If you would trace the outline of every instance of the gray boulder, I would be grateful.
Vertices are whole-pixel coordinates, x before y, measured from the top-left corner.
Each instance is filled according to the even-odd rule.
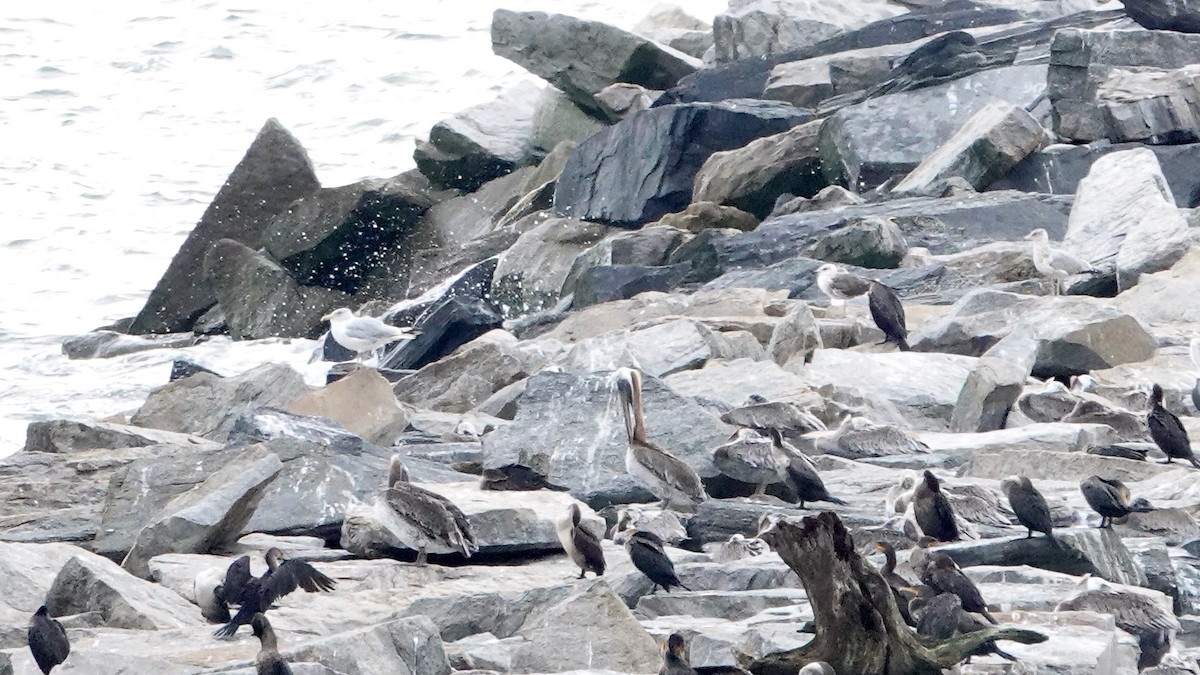
[[[1189,250],[1195,238],[1183,214],[1179,211],[1154,154],[1147,149],[1135,149],[1107,155],[1097,160],[1079,185],[1064,241],[1065,245],[1085,260],[1101,261],[1112,260],[1116,268],[1118,291],[1135,285],[1140,274],[1155,272],[1169,268]]]
[[[212,246],[204,261],[204,274],[214,291],[231,336],[235,339],[257,339],[269,337],[299,337],[316,338],[322,331],[322,317],[333,309],[350,304],[350,296],[341,292],[313,286],[302,286],[282,267],[265,255],[230,239],[222,239]]]
[[[603,123],[577,106],[571,99],[554,87],[545,87],[537,98],[537,106],[533,114],[530,141],[535,154],[539,156],[552,152],[563,143],[572,144],[589,136],[604,127]],[[538,169],[550,169],[540,165]]]
[[[304,395],[296,399],[288,406],[288,410],[297,414],[334,420],[342,425],[346,430],[367,442],[388,446],[404,431],[408,424],[404,411],[397,402],[390,383],[374,369],[363,368],[355,371],[323,388]]]
[[[1200,33],[1200,5],[1188,0],[1124,0],[1123,4],[1128,15],[1142,27],[1153,30],[1175,31],[1187,33]]]
[[[1032,539],[1025,539],[1023,535],[1016,538],[999,538],[951,543],[937,549],[951,556],[960,567],[966,568],[981,565],[1017,566],[1023,565],[1075,575],[1091,574],[1115,583],[1143,586],[1147,583],[1145,574],[1133,559],[1117,533],[1111,529],[1085,528],[1058,529],[1054,530],[1054,542],[1038,534]]]
[[[819,328],[808,303],[796,302],[784,317],[776,324],[767,347],[767,356],[779,366],[786,366],[790,360],[796,359],[807,362],[815,351],[823,346]]]
[[[1140,276],[1137,285],[1123,292],[1114,299],[1113,303],[1117,308],[1127,312],[1145,325],[1152,325],[1178,322],[1191,324],[1200,322],[1200,306],[1193,301],[1200,296],[1200,249],[1193,248],[1169,269],[1161,272]]]
[[[399,619],[321,639],[284,652],[284,659],[319,663],[338,673],[393,673],[397,675],[449,675],[451,671],[437,628],[428,617],[419,616]]]
[[[999,99],[1021,108],[1030,108],[1046,89],[1046,66],[1022,65],[983,71],[937,86],[878,97],[837,111],[821,129],[820,147],[823,167],[829,182],[847,185],[854,191],[863,192],[874,188],[893,177],[907,174],[954,136],[955,132],[974,115]],[[910,124],[913,119],[923,120],[921,125]]]
[[[76,336],[71,336],[64,339],[62,345],[62,353],[70,359],[110,358],[123,355],[158,349],[175,349],[193,346],[202,339],[192,332],[149,335],[128,335],[115,331],[102,329]]]
[[[67,420],[46,420],[32,422],[27,426],[24,452],[68,454],[89,450],[143,447],[160,444],[193,445],[199,448],[216,448],[221,444],[195,436],[108,422],[94,422]]]
[[[993,431],[1004,428],[1009,412],[1022,392],[1029,373],[1028,369],[1017,363],[999,358],[984,356],[976,363],[959,394],[950,423],[951,432],[966,433]]]
[[[967,294],[944,315],[922,325],[910,339],[915,349],[980,356],[1019,326],[1023,326],[1023,351],[1033,356],[1032,375],[1040,378],[1081,374],[1126,363],[1144,361],[1153,355],[1156,342],[1134,318],[1106,304],[1082,297],[1041,298],[989,290],[977,290]]]
[[[926,158],[892,190],[897,193],[913,192],[920,193],[931,191],[941,181],[954,177],[963,178],[977,190],[982,190],[995,180],[1004,176],[1018,163],[1041,146],[1045,138],[1045,132],[1039,123],[1024,109],[1003,101],[997,101],[981,109],[972,116],[941,146]]]
[[[896,268],[907,253],[908,249],[903,233],[894,220],[871,216],[861,218],[848,219],[843,227],[830,231],[816,241],[809,252],[810,257],[820,260],[873,269]]]
[[[276,455],[260,450],[246,453],[236,461],[227,464],[190,490],[172,499],[138,534],[132,549],[122,562],[122,567],[136,576],[149,579],[149,558],[166,553],[202,553],[231,544],[236,541],[254,513],[268,486],[282,470],[282,464]]]
[[[710,358],[737,358],[734,348],[717,333],[700,322],[690,319],[675,319],[613,332],[583,340],[573,346],[561,363],[566,370],[582,375],[624,367],[634,367],[653,377],[664,377],[673,373],[702,366]]]
[[[785,104],[747,100],[736,100],[717,103],[678,104],[638,112],[578,144],[564,167],[555,188],[554,207],[557,212],[576,218],[629,225],[650,222],[666,214],[682,210],[690,202],[696,174],[713,152],[742,147],[754,139],[783,132],[812,118],[809,112]]]
[[[109,560],[93,555],[80,555],[71,558],[61,569],[46,596],[45,603],[52,617],[98,611],[105,626],[138,630],[154,630],[203,626],[203,622],[194,606],[172,591],[153,583],[136,578]]]
[[[741,231],[752,231],[759,223],[759,219],[753,215],[735,207],[722,205],[706,201],[698,201],[690,204],[680,212],[665,215],[657,221],[655,225],[694,233],[698,233],[708,229],[729,229]]]
[[[626,473],[624,463],[627,444],[626,432],[616,400],[615,382],[610,374],[578,375],[544,372],[532,377],[516,403],[517,411],[513,422],[483,437],[484,469],[517,464],[529,467],[552,483],[570,488],[572,495],[597,509],[610,504],[649,500],[651,496]],[[656,378],[648,376],[643,381],[646,428],[650,439],[690,464],[703,479],[718,475],[710,457],[715,439],[727,438],[733,430],[690,400],[680,396]]]
[[[820,169],[818,139],[823,119],[796,126],[788,131],[754,140],[742,148],[714,153],[704,163],[696,175],[692,195],[693,202],[706,201],[730,205],[751,213],[761,219],[767,216],[779,196],[785,193],[809,198],[828,185]]]
[[[1147,479],[1176,469],[1158,462],[1151,462],[1089,454],[1085,452],[1064,452],[1059,449],[1015,449],[997,448],[973,453],[961,470],[962,475],[999,480],[1011,475],[1024,475],[1034,480],[1043,479],[1051,480],[1078,481],[1080,476],[1098,475],[1127,482],[1134,482]]]
[[[623,265],[608,265],[587,267],[570,281],[563,292],[572,294],[572,308],[577,309],[602,303],[631,298],[639,294],[651,291],[666,292],[679,287],[691,272],[690,264],[665,266]]]
[[[434,125],[426,142],[418,141],[413,157],[422,174],[438,185],[471,192],[490,180],[508,174],[531,157],[533,151],[532,142],[533,120],[541,92],[537,86],[529,82],[523,82],[504,91],[493,101],[470,107]]]
[[[142,406],[131,418],[132,425],[196,435],[215,441],[225,442],[237,418],[248,405],[285,406],[310,391],[300,374],[283,364],[265,364],[235,376],[223,378],[201,373],[170,383],[153,391]]]
[[[1200,95],[1200,68],[1190,65],[1182,68],[1164,71],[1135,68],[1114,68],[1096,90],[1095,101],[1103,112],[1106,124],[1105,137],[1114,142],[1138,141],[1148,143],[1185,143],[1200,140],[1200,124],[1193,116],[1194,107],[1188,102]]]
[[[1046,92],[1052,105],[1053,132],[1071,143],[1090,142],[1105,138],[1108,127],[1107,111],[1096,99],[1098,89],[1116,68],[1142,68],[1175,69],[1200,62],[1200,36],[1171,31],[1125,30],[1064,28],[1056,33],[1051,43],[1049,67]]]
[[[544,220],[523,233],[500,257],[493,277],[492,298],[500,306],[506,308],[508,316],[518,316],[536,312],[554,305],[558,301],[576,259],[579,255],[604,237],[608,229],[605,225],[572,218],[551,218]]]
[[[420,407],[449,412],[466,412],[481,404],[498,390],[529,375],[531,367],[519,350],[517,340],[510,334],[502,330],[494,330],[469,342],[448,355],[399,380],[392,389],[398,400]]]
[[[812,45],[842,32],[860,27],[870,22],[891,17],[903,13],[901,9],[882,2],[859,2],[852,0],[828,3],[805,0],[734,0],[728,9],[715,17],[713,24],[715,57],[718,62],[727,62],[742,59],[769,57]]]
[[[710,24],[688,14],[679,6],[667,4],[658,4],[632,28],[633,32],[655,42],[669,46],[700,60],[713,44],[712,28]]]
[[[615,120],[623,119],[639,111],[649,109],[662,93],[661,91],[653,91],[637,85],[617,83],[604,88],[595,97],[596,102],[606,114],[608,119]]]
[[[204,258],[212,244],[223,238],[232,239],[256,249],[261,243],[261,236],[270,219],[296,200],[317,190],[320,186],[306,152],[297,140],[273,118],[268,120],[181,247],[130,327],[132,333],[167,333],[190,330],[199,316],[216,303],[217,299],[205,276],[201,274]]]
[[[585,111],[603,116],[604,112],[593,97],[606,87],[619,81],[654,89],[667,89],[700,66],[696,59],[628,32],[599,22],[584,20],[564,15],[539,12],[517,12],[501,9],[494,11],[491,29],[493,53],[512,61],[554,85]]]

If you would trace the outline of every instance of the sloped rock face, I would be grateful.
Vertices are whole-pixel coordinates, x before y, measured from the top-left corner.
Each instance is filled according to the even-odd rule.
[[[290,404],[289,410],[298,414],[335,420],[340,423],[350,432],[368,442],[389,446],[408,425],[404,412],[398,404],[388,381],[376,371],[362,368],[319,390],[300,397]]]
[[[194,436],[107,422],[87,422],[71,420],[48,420],[30,423],[27,429],[27,439],[23,451],[68,454],[87,450],[144,447],[157,444],[172,443],[183,445],[194,445],[201,448],[218,446],[219,444]]]
[[[537,226],[523,233],[512,246],[501,255],[497,265],[492,287],[492,298],[512,317],[539,311],[555,304],[559,299],[577,257],[605,236],[607,228],[601,224],[568,218],[548,218]]]
[[[465,412],[481,404],[495,392],[529,374],[523,355],[518,351],[516,338],[505,332],[498,330],[490,332],[463,346],[448,356],[428,365],[398,381],[392,389],[399,400],[424,408],[452,412]]]
[[[316,661],[337,673],[369,672],[392,673],[399,675],[449,675],[451,668],[435,625],[427,617],[421,616],[392,621],[375,626],[330,637],[293,650],[285,651],[284,657],[296,661]]]
[[[869,22],[886,18],[899,14],[900,10],[885,3],[855,1],[826,3],[803,0],[740,0],[731,3],[729,8],[716,16],[713,23],[713,35],[716,61],[721,62],[774,56],[812,45],[850,29],[858,28]]]
[[[557,212],[574,218],[626,225],[635,225],[650,222],[666,214],[682,210],[690,202],[696,174],[713,152],[741,147],[754,139],[783,132],[812,118],[810,112],[784,104],[761,101],[741,100],[709,104],[672,105],[639,112],[592,136],[578,145],[564,167],[555,189],[554,207]]]
[[[1153,30],[1177,31],[1187,33],[1200,33],[1200,5],[1188,0],[1126,0],[1123,4],[1130,18],[1143,27]]]
[[[1129,313],[1146,325],[1175,322],[1200,323],[1200,307],[1192,301],[1200,295],[1200,249],[1194,248],[1168,270],[1140,277],[1137,285],[1117,296],[1113,303],[1119,308]]]
[[[274,118],[268,120],[190,234],[130,327],[132,333],[168,333],[190,330],[200,315],[216,303],[217,298],[201,271],[204,259],[211,245],[224,237],[254,248],[260,245],[262,235],[270,220],[294,201],[321,188],[310,160],[301,144]]]
[[[569,16],[539,12],[516,12],[499,8],[493,15],[491,32],[493,52],[516,63],[560,89],[583,109],[603,117],[605,113],[593,97],[607,86],[620,82],[644,86],[650,89],[670,88],[682,77],[694,71],[700,65],[694,58],[631,33],[597,22],[578,19]]]
[[[626,473],[624,463],[627,439],[614,381],[609,374],[599,373],[586,376],[544,372],[530,378],[524,393],[516,400],[517,412],[513,422],[483,437],[484,468],[496,468],[516,463],[530,468],[552,483],[570,488],[571,494],[596,509],[614,503],[646,501],[652,497]],[[727,438],[733,430],[689,400],[682,398],[654,377],[644,378],[645,423],[650,440],[686,461],[704,478],[718,475],[711,459],[712,439]]]
[[[46,596],[46,604],[53,617],[88,612],[99,612],[104,625],[119,628],[147,630],[196,627],[203,623],[192,605],[175,593],[156,584],[132,577],[114,563],[97,556],[74,556],[63,566]]]

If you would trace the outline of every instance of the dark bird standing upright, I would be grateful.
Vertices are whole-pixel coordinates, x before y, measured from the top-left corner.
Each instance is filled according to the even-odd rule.
[[[556,533],[568,557],[581,569],[579,578],[583,579],[586,572],[591,571],[597,576],[601,576],[605,573],[606,564],[599,537],[590,529],[582,525],[582,513],[577,503],[572,503],[568,509],[567,517],[556,524]]]
[[[924,534],[943,542],[959,540],[960,534],[950,502],[942,492],[939,480],[928,470],[924,470],[922,481],[915,486],[913,504],[914,514],[917,524]]]
[[[1001,488],[1005,493],[1012,509],[1021,525],[1027,528],[1028,532],[1027,538],[1032,538],[1032,531],[1043,532],[1049,538],[1053,539],[1052,531],[1053,527],[1049,507],[1044,497],[1032,484],[1029,478],[1024,476],[1011,476],[1001,481]]]
[[[868,293],[868,305],[870,313],[875,323],[885,335],[885,342],[892,342],[896,343],[900,351],[909,351],[910,347],[907,341],[906,317],[902,303],[894,290],[881,282],[872,279]]]
[[[669,593],[672,586],[691,590],[680,582],[672,562],[665,552],[662,540],[654,533],[644,530],[635,530],[624,543],[633,565],[655,584],[650,594],[655,593],[660,586]]]
[[[941,593],[951,593],[959,597],[963,610],[981,614],[992,624],[998,623],[990,614],[978,588],[961,570],[949,555],[938,552],[928,553],[926,560],[926,574],[923,578],[933,589]]]
[[[227,570],[225,582],[222,589],[225,598],[232,602],[238,602],[242,605],[229,622],[213,634],[222,637],[232,636],[240,626],[248,624],[255,614],[265,613],[276,600],[300,588],[308,592],[327,592],[333,590],[335,582],[303,560],[295,559],[283,560],[283,552],[277,548],[271,548],[264,554],[269,569],[260,578],[254,578],[250,572],[250,556],[243,556],[234,561]]]
[[[47,608],[44,604],[34,614],[29,625],[27,635],[29,647],[36,662],[43,675],[49,675],[54,668],[66,660],[70,652],[70,644],[65,631],[60,622],[50,616]]]
[[[1122,482],[1116,479],[1104,479],[1097,476],[1092,476],[1081,482],[1080,487],[1082,493],[1090,507],[1102,517],[1099,528],[1111,527],[1112,519],[1126,516],[1133,512],[1143,512],[1155,510],[1152,506],[1139,503],[1135,504],[1130,501],[1130,491]]]
[[[803,509],[806,502],[823,501],[846,506],[845,501],[830,495],[814,465],[808,457],[785,440],[781,432],[775,428],[770,428],[769,432],[772,442],[772,446],[778,462],[783,469],[784,483]]]
[[[909,610],[909,603],[913,591],[912,584],[895,572],[897,562],[895,548],[887,542],[880,541],[875,544],[875,550],[885,555],[885,563],[879,572],[892,590],[902,617],[909,626],[916,626],[914,619]]]
[[[710,666],[695,668],[691,667],[686,644],[682,635],[678,633],[672,633],[663,647],[663,664],[660,669],[659,675],[749,675],[748,671],[735,666]]]
[[[264,614],[258,613],[251,618],[251,623],[253,634],[260,639],[260,649],[255,661],[257,675],[292,675],[293,671],[287,663],[283,660],[278,651],[277,638],[270,623]]]
[[[1163,451],[1167,458],[1164,463],[1170,463],[1175,459],[1185,460],[1200,469],[1200,463],[1194,455],[1187,432],[1178,417],[1162,406],[1164,393],[1161,385],[1153,384],[1149,401],[1149,409],[1146,420],[1150,435],[1155,444]]]

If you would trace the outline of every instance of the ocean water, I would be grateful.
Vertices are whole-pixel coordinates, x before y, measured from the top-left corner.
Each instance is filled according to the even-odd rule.
[[[249,0],[125,0],[109,3],[63,0],[45,3],[5,2],[0,8],[0,364],[0,457],[21,448],[28,421],[58,417],[96,419],[133,412],[152,388],[166,382],[172,360],[183,354],[222,373],[235,373],[264,362],[287,362],[318,384],[325,367],[306,365],[313,346],[306,340],[267,340],[244,344],[218,339],[187,350],[160,350],[104,360],[68,361],[61,353],[61,340],[136,313],[186,236],[267,118],[276,117],[306,146],[323,185],[334,186],[369,177],[387,177],[412,167],[413,140],[425,137],[432,124],[468,106],[492,99],[501,89],[533,76],[490,52],[490,16],[495,8],[554,11],[631,28],[653,5],[635,0],[433,0],[418,2],[371,0],[256,2]],[[719,0],[682,0],[678,4],[708,20],[726,4]]]

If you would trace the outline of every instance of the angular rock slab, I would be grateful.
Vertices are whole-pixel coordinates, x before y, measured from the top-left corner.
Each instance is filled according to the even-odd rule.
[[[595,374],[582,377],[566,373],[542,372],[529,379],[525,390],[516,401],[517,413],[512,423],[483,436],[484,468],[495,468],[519,463],[546,477],[549,482],[569,488],[572,495],[595,508],[650,499],[650,495],[626,473],[624,462],[628,440],[612,374]],[[711,458],[712,449],[731,434],[733,429],[689,400],[681,397],[656,378],[647,376],[643,381],[646,428],[650,440],[689,463],[704,478],[718,475]]]
[[[605,118],[605,112],[593,97],[610,85],[620,82],[644,86],[650,89],[667,89],[699,67],[698,59],[620,29],[598,22],[579,19],[565,15],[540,12],[521,12],[499,9],[494,12],[491,27],[492,49],[495,54],[510,60],[562,90],[574,102],[586,111]]]
[[[102,557],[89,554],[73,557],[63,566],[47,594],[45,602],[52,616],[59,616],[98,611],[105,626],[139,630],[153,630],[202,626],[204,622],[194,606],[172,591],[153,583],[136,578],[114,563]]]
[[[671,105],[639,112],[581,142],[570,156],[555,187],[554,207],[557,212],[570,217],[626,225],[643,224],[684,209],[691,200],[695,177],[704,163],[714,152],[739,148],[758,138],[783,132],[812,118],[808,111],[780,103],[750,100],[733,100],[724,102]]]
[[[831,349],[816,350],[811,364],[791,366],[793,370],[813,386],[835,390],[856,390],[867,397],[882,399],[893,403],[917,429],[934,431],[947,429],[961,391],[977,359],[956,355],[912,352],[870,353]]]
[[[1045,130],[1025,109],[1003,101],[996,101],[980,110],[971,117],[942,145],[926,158],[892,190],[897,193],[930,191],[941,181],[954,177],[963,178],[977,190],[982,190],[994,181],[1004,176],[1023,159],[1041,146],[1045,139]]]
[[[145,579],[150,577],[148,562],[154,556],[167,553],[202,553],[234,543],[254,513],[268,486],[282,471],[283,465],[277,456],[261,450],[250,452],[223,467],[195,487],[171,500],[166,507],[141,530],[131,550],[122,563],[122,567],[132,574]]]
[[[562,364],[566,370],[582,375],[624,367],[634,367],[653,377],[664,377],[673,373],[698,367],[710,358],[720,356],[722,344],[713,331],[696,320],[679,319],[632,330],[623,330],[583,340],[572,347]]]
[[[502,330],[493,330],[473,340],[442,359],[423,367],[415,373],[405,376],[394,385],[393,392],[398,400],[420,407],[447,412],[466,412],[481,404],[497,391],[529,375],[530,368],[519,350],[517,340],[510,334]]]
[[[199,448],[216,448],[219,444],[196,436],[109,422],[96,422],[65,420],[32,421],[27,428],[24,452],[40,452],[66,454],[90,450],[141,447],[160,444],[194,445]]]
[[[224,378],[202,373],[170,383],[153,391],[142,406],[131,418],[132,425],[196,435],[223,443],[245,407],[252,405],[269,406],[285,406],[310,391],[301,375],[286,365],[278,364],[265,364],[235,376]]]
[[[1112,260],[1116,267],[1118,291],[1135,285],[1140,274],[1157,272],[1170,267],[1188,251],[1196,239],[1185,218],[1176,207],[1174,198],[1153,152],[1143,148],[1109,154],[1097,160],[1078,187],[1064,242],[1067,247],[1085,260]]]
[[[984,356],[978,361],[961,390],[950,423],[951,431],[961,433],[988,432],[1004,428],[1008,414],[1022,392],[1030,370],[1008,360]]]
[[[1118,534],[1112,529],[1085,528],[1055,529],[1054,534],[1056,543],[1037,533],[1033,539],[1027,539],[1022,535],[1016,538],[1002,538],[950,543],[936,549],[951,556],[961,568],[981,565],[1028,566],[1079,576],[1089,573],[1112,582],[1145,587],[1147,583],[1146,575],[1134,560]]]
[[[602,224],[569,218],[546,218],[544,221],[521,234],[515,243],[500,255],[493,278],[491,292],[494,302],[504,310],[507,316],[512,317],[533,313],[557,304],[577,257],[603,238],[609,229]]]
[[[1011,347],[1033,358],[1032,374],[1038,378],[1075,375],[1127,363],[1143,361],[1153,356],[1157,343],[1134,318],[1106,304],[1081,297],[1042,298],[988,290],[977,290],[964,295],[944,316],[924,323],[910,339],[915,349],[973,355],[981,355],[1011,334],[1023,344]],[[1017,326],[1023,326],[1021,335],[1013,332]]]
[[[770,57],[813,45],[846,31],[859,28],[873,21],[886,19],[903,13],[902,9],[880,2],[845,0],[834,2],[822,2],[810,0],[741,0],[730,3],[730,7],[716,16],[713,22],[713,36],[716,62],[722,63],[743,59]]]
[[[1122,2],[1129,17],[1143,27],[1152,30],[1162,30],[1189,33],[1200,33],[1200,5],[1193,0],[1125,0]]]
[[[347,673],[413,675],[448,675],[452,672],[437,628],[428,617],[420,616],[394,620],[374,626],[329,637],[284,652],[285,658],[293,661],[317,662],[338,673]]]
[[[1096,102],[1105,114],[1105,137],[1114,142],[1138,141],[1148,143],[1188,143],[1200,140],[1200,123],[1192,103],[1200,93],[1200,70],[1194,64],[1182,68],[1166,71],[1134,69],[1114,69],[1096,91]]]
[[[1114,299],[1113,304],[1148,325],[1178,323],[1192,324],[1200,322],[1200,305],[1194,301],[1200,296],[1200,248],[1193,248],[1169,269],[1140,277],[1137,285],[1123,292]]]
[[[974,453],[961,470],[962,475],[999,480],[1012,475],[1024,475],[1034,480],[1042,479],[1053,480],[1078,481],[1087,476],[1098,475],[1108,478],[1115,478],[1127,483],[1143,480],[1182,468],[1155,462],[1141,461],[1076,452],[1032,449],[997,449]]]
[[[969,118],[999,99],[1021,108],[1030,107],[1046,90],[1046,66],[1022,65],[979,72],[949,83],[917,90],[887,95],[845,108],[835,113],[822,128],[820,144],[823,168],[830,182],[847,185],[856,193],[872,189],[892,177],[907,174],[950,139]],[[921,125],[912,125],[914,119],[923,120]]]
[[[253,248],[260,246],[262,233],[272,217],[294,201],[320,188],[311,162],[302,146],[277,120],[271,118],[266,123],[181,247],[130,327],[131,333],[167,333],[190,330],[199,316],[218,301],[200,270],[210,245],[223,238],[233,239]]]
[[[289,411],[302,415],[331,419],[338,422],[350,432],[368,442],[389,446],[408,425],[403,409],[399,406],[390,384],[377,370],[359,369],[321,389],[297,398],[288,407]]]

